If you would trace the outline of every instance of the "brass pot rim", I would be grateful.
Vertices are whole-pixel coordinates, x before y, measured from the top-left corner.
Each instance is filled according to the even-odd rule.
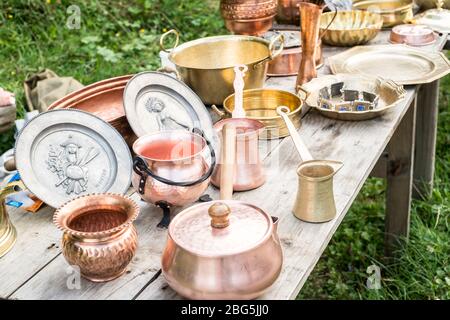
[[[117,193],[90,193],[71,199],[58,208],[53,215],[53,223],[62,231],[72,236],[79,238],[105,238],[111,235],[119,232],[131,226],[138,216],[140,209],[136,202],[127,196]],[[128,209],[127,212],[127,219],[121,224],[113,228],[105,230],[92,232],[80,231],[75,230],[69,227],[67,223],[69,217],[72,210],[65,212],[68,208],[68,206],[78,202],[83,203],[86,198],[97,198],[98,202],[111,198],[124,202]],[[91,210],[87,210],[84,212],[78,214],[82,214]],[[79,210],[82,206],[78,205]]]
[[[217,67],[213,68],[199,68],[181,64],[174,61],[174,55],[182,54],[185,49],[189,48],[206,43],[211,43],[223,41],[227,41],[256,42],[263,44],[267,46],[267,56],[261,59],[246,64],[252,66],[266,60],[271,60],[269,45],[270,45],[270,42],[262,38],[253,36],[245,35],[221,35],[219,36],[214,36],[201,38],[194,40],[186,42],[172,49],[169,54],[168,59],[174,64],[178,67],[186,68],[193,70],[224,70],[229,69],[234,67],[235,65]]]
[[[367,11],[367,7],[371,5],[374,5],[382,3],[398,3],[403,5],[392,9],[387,9],[379,8],[379,12],[378,13],[383,15],[386,14],[397,13],[406,10],[412,9],[413,5],[413,0],[409,3],[405,3],[409,1],[407,0],[381,0],[383,1],[377,0],[365,0],[352,4],[355,9]]]
[[[299,103],[300,102],[298,107],[287,114],[289,116],[291,116],[301,112],[303,105],[304,104],[302,99],[297,95],[288,91],[272,88],[258,88],[256,89],[248,89],[243,91],[243,96],[245,99],[245,93],[248,92],[269,91],[274,91],[283,93],[294,96],[298,99]],[[234,94],[232,94],[226,98],[223,103],[223,107],[226,112],[230,114],[233,112],[229,110],[227,106],[227,102],[234,98]],[[281,116],[277,115],[278,116],[268,117],[253,117],[252,115],[251,119],[260,120],[269,120],[282,119]]]

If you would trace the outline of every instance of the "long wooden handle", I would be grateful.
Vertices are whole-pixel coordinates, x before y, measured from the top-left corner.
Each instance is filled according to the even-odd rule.
[[[303,141],[300,137],[297,131],[297,130],[292,122],[289,118],[287,114],[290,110],[286,107],[285,106],[281,106],[276,109],[277,113],[281,116],[286,124],[287,127],[291,137],[293,140],[295,146],[303,162],[304,161],[308,161],[313,160],[313,158],[304,142]]]
[[[236,129],[234,125],[228,123],[223,126],[222,131],[221,158],[221,165],[220,188],[220,200],[231,200],[232,198],[233,191],[234,169],[235,165],[236,143]]]

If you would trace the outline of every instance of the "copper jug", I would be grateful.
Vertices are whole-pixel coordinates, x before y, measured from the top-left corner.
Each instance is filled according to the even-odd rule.
[[[312,79],[317,77],[315,54],[318,41],[321,39],[325,32],[333,22],[337,14],[336,9],[334,15],[328,26],[324,29],[319,36],[320,24],[320,17],[326,5],[319,5],[307,2],[299,2],[300,18],[301,36],[302,50],[301,54],[302,58],[300,64],[299,70],[296,83],[296,88],[303,84],[308,82]]]
[[[266,182],[265,172],[260,159],[258,145],[259,135],[264,128],[263,124],[256,120],[245,118],[228,118],[217,122],[214,127],[220,135],[225,124],[231,124],[235,126],[237,132],[235,146],[235,160],[233,186],[233,191],[245,191],[257,188]],[[211,179],[211,183],[217,187],[220,187],[221,173],[223,165],[223,159],[216,166]]]

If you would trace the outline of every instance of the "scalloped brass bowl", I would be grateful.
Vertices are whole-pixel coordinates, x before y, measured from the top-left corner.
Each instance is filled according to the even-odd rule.
[[[327,30],[325,30],[333,18],[334,12],[323,13],[321,17],[320,28],[324,35],[322,39],[323,42],[329,45],[336,46],[352,46],[364,44],[376,37],[376,36],[381,29],[383,24],[383,20],[381,15],[366,11],[353,10],[349,11],[339,11],[334,20]]]

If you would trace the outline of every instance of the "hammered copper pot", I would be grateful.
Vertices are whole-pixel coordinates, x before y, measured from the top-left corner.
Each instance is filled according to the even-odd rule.
[[[139,212],[139,208],[135,202],[129,198],[119,194],[93,194],[81,196],[66,203],[55,212],[53,222],[64,232],[62,240],[62,252],[68,263],[72,266],[78,266],[82,276],[94,282],[103,282],[112,280],[123,274],[134,256],[137,248],[137,233],[133,223]]]
[[[225,22],[225,25],[227,29],[236,34],[249,35],[260,35],[269,30],[272,26],[274,18],[277,12],[277,0],[221,0],[220,7],[221,14]]]

